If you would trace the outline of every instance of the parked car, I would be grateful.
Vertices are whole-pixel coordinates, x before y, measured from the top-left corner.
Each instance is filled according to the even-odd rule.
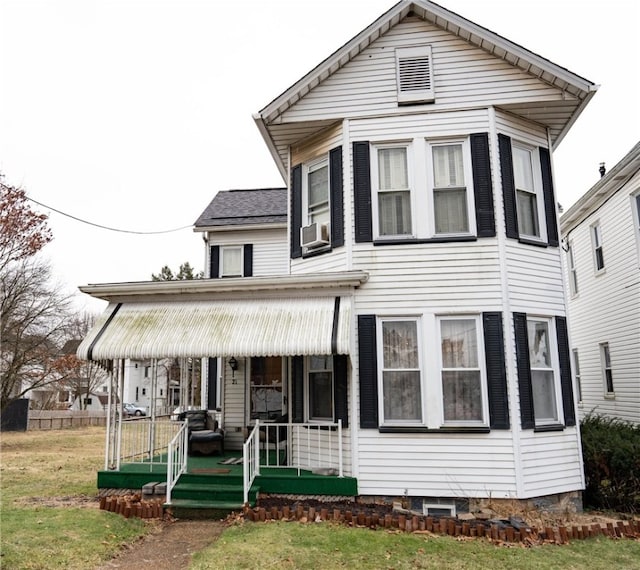
[[[125,403],[123,406],[124,412],[129,416],[146,416],[147,412],[145,407],[129,403]]]

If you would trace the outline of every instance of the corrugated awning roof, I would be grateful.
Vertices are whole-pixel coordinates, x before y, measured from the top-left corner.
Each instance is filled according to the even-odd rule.
[[[349,354],[350,299],[339,297],[310,297],[306,298],[198,301],[184,302],[149,302],[111,303],[78,348],[77,354],[80,359],[101,360],[119,358],[140,359],[174,357],[286,356],[320,354]]]

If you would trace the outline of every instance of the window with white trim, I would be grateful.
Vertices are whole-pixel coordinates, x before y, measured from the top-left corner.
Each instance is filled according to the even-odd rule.
[[[484,368],[481,364],[482,357],[479,316],[462,316],[458,317],[442,317],[438,319],[439,324],[443,413],[444,424],[484,424],[486,412],[486,382],[484,378]]]
[[[602,239],[600,223],[596,223],[591,226],[591,232],[592,242],[594,261],[596,272],[604,270],[605,265],[603,253]]]
[[[631,204],[635,238],[636,238],[636,244],[638,252],[638,260],[640,263],[640,192],[635,193],[637,194],[631,196]]]
[[[473,201],[467,184],[472,180],[472,171],[470,161],[469,141],[466,139],[457,141],[427,142],[427,163],[428,179],[427,186],[432,195],[431,199],[432,205],[430,209],[433,226],[428,233],[436,235],[468,235],[475,230],[475,217],[472,209]]]
[[[572,349],[575,376],[577,393],[577,399],[580,404],[583,398],[582,395],[582,391],[581,378],[579,358],[578,349]]]
[[[220,250],[219,273],[220,277],[243,277],[243,245],[237,246],[220,246]]]
[[[559,376],[559,366],[555,341],[556,335],[552,319],[537,317],[527,317],[527,327],[533,401],[533,408],[536,425],[558,424],[560,420],[560,405],[561,398]]]
[[[577,272],[573,244],[569,242],[567,253],[569,273],[569,278],[570,292],[572,296],[577,295],[578,291],[578,285]]]
[[[610,354],[609,343],[605,342],[600,344],[600,352],[602,376],[605,392],[605,394],[610,396],[614,395],[614,390],[612,368]]]
[[[542,194],[542,182],[540,176],[540,163],[537,149],[512,141],[513,172],[515,185],[518,228],[520,237],[538,240],[546,239],[543,231],[544,221],[544,202]]]
[[[334,417],[333,386],[333,356],[329,355],[314,355],[308,357],[308,373],[307,377],[308,387],[308,419],[311,421],[333,421]]]
[[[305,188],[304,197],[307,217],[305,225],[315,223],[320,223],[329,224],[330,220],[329,183],[329,170],[328,159],[326,156],[305,166]]]
[[[420,359],[419,318],[393,318],[382,318],[378,320],[378,337],[382,340],[381,345],[382,350],[378,351],[378,368],[380,372],[381,390],[381,416],[385,424],[423,424],[423,405],[422,376]]]
[[[409,236],[413,234],[412,217],[412,211],[410,144],[404,144],[374,147],[372,176],[374,190],[377,196],[374,207],[374,217],[377,222],[377,236],[382,237],[392,237]]]

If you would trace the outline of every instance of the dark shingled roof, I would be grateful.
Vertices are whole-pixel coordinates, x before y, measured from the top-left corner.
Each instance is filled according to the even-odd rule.
[[[287,188],[266,188],[264,189],[230,190],[218,192],[211,202],[195,222],[195,228],[218,226],[249,225],[287,223]]]

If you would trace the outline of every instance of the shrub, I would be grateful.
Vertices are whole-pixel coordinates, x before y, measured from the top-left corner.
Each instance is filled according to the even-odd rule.
[[[618,419],[610,418],[595,414],[588,414],[581,422],[583,456],[586,482],[586,488],[584,496],[584,505],[590,508],[604,509],[632,513],[640,513],[640,425]]]

